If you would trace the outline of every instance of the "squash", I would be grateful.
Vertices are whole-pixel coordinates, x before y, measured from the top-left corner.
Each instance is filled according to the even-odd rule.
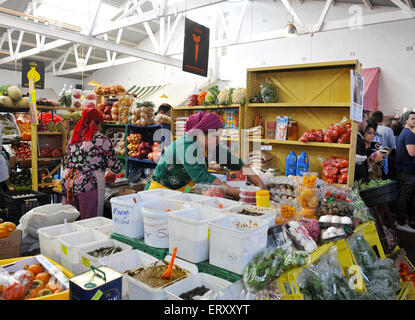
[[[11,222],[4,222],[0,224],[0,239],[7,238],[9,237],[12,232],[16,230],[16,225]]]
[[[38,292],[36,290],[30,289],[32,290],[27,291],[24,297],[24,301],[25,300],[33,299],[38,297]]]
[[[43,289],[38,291],[38,296],[41,297],[48,295],[50,295],[54,293],[49,289]]]
[[[18,87],[14,86],[10,86],[7,90],[7,94],[13,101],[17,102],[22,99],[22,92]]]
[[[42,273],[38,273],[35,277],[35,280],[39,280],[43,281],[44,284],[47,284],[49,281],[51,277],[51,276],[49,273],[45,272],[40,272]]]

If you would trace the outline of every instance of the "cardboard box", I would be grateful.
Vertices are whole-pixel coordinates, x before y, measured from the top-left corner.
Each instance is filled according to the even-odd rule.
[[[20,257],[20,251],[22,239],[22,232],[21,230],[17,230],[12,232],[8,238],[0,239],[0,260],[2,259],[6,259]]]

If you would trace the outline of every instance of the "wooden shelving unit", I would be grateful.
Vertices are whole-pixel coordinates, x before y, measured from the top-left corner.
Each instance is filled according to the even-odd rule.
[[[176,132],[175,121],[176,117],[186,117],[190,116],[190,111],[194,111],[198,110],[203,111],[211,111],[215,112],[216,110],[233,109],[238,109],[239,119],[238,137],[221,137],[220,140],[225,141],[232,143],[238,143],[239,148],[238,149],[238,156],[241,157],[241,147],[240,149],[241,141],[241,131],[244,127],[245,115],[245,105],[237,104],[232,104],[228,105],[216,105],[202,106],[204,105],[198,106],[177,106],[172,108],[172,119],[171,123],[172,133],[172,142],[178,138],[174,133]]]
[[[330,124],[340,122],[344,116],[350,120],[350,70],[361,72],[361,64],[356,60],[283,66],[248,69],[246,90],[247,100],[253,95],[260,93],[260,86],[266,79],[274,84],[277,90],[278,103],[247,103],[245,110],[245,130],[253,126],[256,114],[260,113],[263,117],[265,126],[267,121],[276,121],[277,116],[288,116],[292,119],[297,121],[300,137],[306,130],[315,129],[327,129]],[[262,139],[250,138],[242,146],[242,159],[247,161],[253,141],[272,145],[271,153],[275,156],[271,166],[284,171],[286,155],[293,150],[298,156],[302,151],[306,152],[310,160],[310,171],[317,172],[321,178],[322,170],[321,159],[325,159],[331,156],[340,156],[349,160],[348,177],[348,186],[354,182],[355,157],[357,134],[357,122],[348,120],[352,123],[352,132],[350,144],[306,142],[287,140]]]

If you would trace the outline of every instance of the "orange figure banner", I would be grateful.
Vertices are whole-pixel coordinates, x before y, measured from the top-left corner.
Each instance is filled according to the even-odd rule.
[[[184,43],[183,66],[182,70],[188,72],[207,77],[208,66],[209,50],[209,28],[206,27],[186,18],[185,21],[185,36]]]

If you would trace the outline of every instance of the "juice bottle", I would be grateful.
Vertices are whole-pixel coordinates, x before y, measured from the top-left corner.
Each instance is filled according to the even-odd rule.
[[[298,176],[302,176],[304,172],[308,172],[309,166],[309,159],[305,152],[302,152],[298,158],[297,162],[296,171],[296,175]]]
[[[294,151],[290,151],[286,158],[285,172],[285,176],[294,175],[296,175],[297,161],[297,157]]]

